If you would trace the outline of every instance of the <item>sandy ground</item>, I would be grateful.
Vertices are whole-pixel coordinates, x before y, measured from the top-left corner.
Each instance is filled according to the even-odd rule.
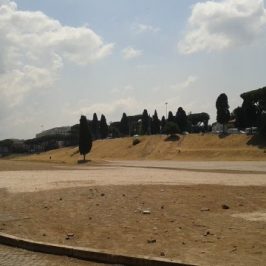
[[[228,173],[226,166],[211,164],[205,165],[198,163],[180,166],[194,170],[159,169],[160,167],[177,168],[171,163],[151,162],[147,163],[127,162],[131,167],[119,166],[120,161],[101,166],[77,166],[73,168],[60,165],[34,164],[18,165],[13,161],[13,168],[18,171],[7,171],[7,162],[3,168],[0,162],[0,186],[0,231],[42,241],[97,248],[124,254],[161,256],[188,263],[203,265],[264,265],[266,257],[266,177],[264,164],[248,164],[237,163],[228,165],[229,169],[237,171]],[[218,166],[225,172],[215,172]],[[204,171],[199,172],[195,171],[200,166]]]

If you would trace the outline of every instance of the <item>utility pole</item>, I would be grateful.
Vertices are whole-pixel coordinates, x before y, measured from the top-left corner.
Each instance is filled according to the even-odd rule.
[[[167,108],[168,102],[165,102],[166,108],[166,114],[165,118],[167,121]]]

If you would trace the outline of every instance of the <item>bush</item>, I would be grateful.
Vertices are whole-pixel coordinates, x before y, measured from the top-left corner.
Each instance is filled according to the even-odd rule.
[[[133,139],[132,145],[134,146],[140,143],[141,141],[140,140],[135,138],[136,139]]]
[[[173,135],[179,133],[180,133],[180,129],[178,125],[176,123],[172,122],[167,122],[164,128],[164,132],[168,135]]]

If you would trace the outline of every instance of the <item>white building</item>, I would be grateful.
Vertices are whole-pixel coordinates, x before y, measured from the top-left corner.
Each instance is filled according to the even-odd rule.
[[[55,136],[57,135],[66,136],[70,135],[71,131],[71,127],[70,126],[66,126],[64,127],[58,127],[43,131],[43,132],[36,134],[36,138],[38,138],[46,136]]]

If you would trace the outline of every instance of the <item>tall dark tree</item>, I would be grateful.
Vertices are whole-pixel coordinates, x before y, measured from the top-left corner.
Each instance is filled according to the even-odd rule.
[[[251,99],[247,98],[243,100],[242,108],[243,116],[245,120],[245,126],[248,127],[252,127],[257,126],[258,122],[259,114],[257,106],[253,103]]]
[[[235,127],[237,127],[239,129],[244,129],[245,127],[245,119],[243,109],[240,107],[238,107],[233,110],[233,115],[235,119]]]
[[[151,133],[154,134],[159,134],[160,132],[160,121],[158,117],[158,116],[156,109],[152,118],[151,129]]]
[[[91,123],[91,127],[93,139],[96,139],[94,140],[98,139],[100,134],[98,133],[100,133],[99,130],[100,132],[99,127],[99,123],[98,118],[96,113],[93,114],[93,119]]]
[[[100,134],[102,139],[103,139],[107,138],[108,134],[108,127],[105,116],[102,113],[100,121]]]
[[[87,155],[90,151],[92,147],[92,140],[91,133],[89,128],[88,123],[86,116],[81,116],[80,120],[79,131],[79,151],[82,156],[83,154],[83,160],[85,161],[86,157],[86,153]]]
[[[120,128],[119,126],[120,132],[124,135],[129,135],[129,123],[128,118],[126,114],[127,113],[123,113],[120,123]]]
[[[169,111],[168,113],[168,117],[167,122],[174,122],[175,124],[175,121],[176,123],[175,118],[172,112],[172,111]]]
[[[225,125],[229,122],[230,118],[229,106],[228,102],[228,98],[226,94],[224,93],[223,93],[219,95],[216,101],[217,115],[217,122],[223,125],[223,133],[225,133]]]
[[[166,122],[165,116],[162,116],[161,123],[161,133],[165,133],[164,130]]]
[[[176,114],[176,122],[178,125],[181,131],[182,132],[187,131],[187,125],[188,121],[187,121],[188,119],[186,113],[183,109],[182,107],[179,107]]]
[[[150,133],[150,119],[148,113],[146,109],[144,109],[142,116],[142,134],[144,134],[145,135]]]

